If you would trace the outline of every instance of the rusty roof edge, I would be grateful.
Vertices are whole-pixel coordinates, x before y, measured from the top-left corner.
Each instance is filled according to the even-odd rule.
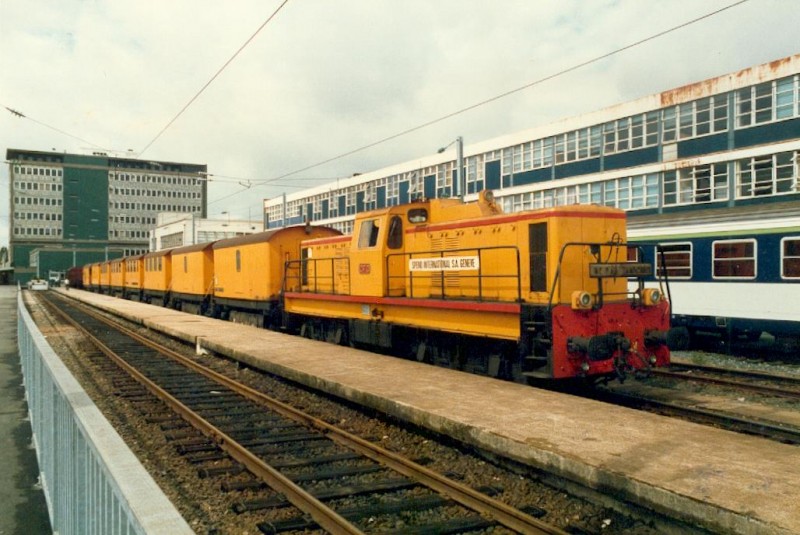
[[[711,95],[739,89],[766,81],[793,75],[800,72],[800,53],[759,65],[750,67],[731,73],[697,82],[662,92],[659,95],[662,106],[668,106],[688,102]]]

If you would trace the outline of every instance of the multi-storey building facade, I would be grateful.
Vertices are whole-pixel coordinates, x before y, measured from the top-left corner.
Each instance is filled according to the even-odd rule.
[[[150,252],[204,243],[255,233],[264,230],[262,221],[237,220],[225,219],[204,219],[190,213],[167,213],[159,214],[156,225],[150,232]]]
[[[149,245],[149,230],[155,226],[157,214],[161,212],[180,212],[205,217],[207,209],[207,195],[206,166],[186,163],[142,161],[128,158],[117,158],[99,153],[88,155],[9,149],[6,155],[10,170],[10,254],[17,280],[23,282],[37,276],[46,276],[49,271],[63,271],[71,266],[106,258],[147,252]]]
[[[651,215],[708,207],[728,207],[755,202],[799,200],[797,161],[800,150],[800,54],[559,122],[465,147],[462,175],[467,198],[484,189],[492,189],[506,211],[580,203],[596,203],[622,208],[635,221],[637,215]],[[355,212],[404,203],[417,196],[432,197],[451,196],[455,192],[456,164],[452,152],[425,157],[265,202],[268,228],[314,220],[350,233]]]

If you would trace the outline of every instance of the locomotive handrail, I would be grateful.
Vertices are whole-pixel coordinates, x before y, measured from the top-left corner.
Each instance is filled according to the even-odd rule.
[[[521,301],[521,279],[520,254],[518,246],[505,246],[475,247],[467,248],[391,253],[387,255],[385,261],[386,285],[388,293],[390,286],[390,282],[394,279],[408,280],[409,297],[414,299],[414,273],[409,270],[408,274],[396,275],[390,274],[390,266],[392,258],[402,257],[411,260],[416,256],[426,255],[438,258],[448,258],[444,255],[452,256],[456,253],[475,253],[478,257],[477,275],[463,275],[459,269],[458,276],[467,279],[477,279],[477,300],[482,302],[484,291],[484,279],[512,279],[516,281],[516,302]],[[516,256],[513,265],[516,269],[515,273],[501,274],[487,274],[483,273],[484,259],[483,254],[488,251],[509,250]],[[427,278],[432,281],[438,275],[441,279],[439,286],[442,300],[447,299],[445,282],[447,270],[432,271]],[[448,296],[452,298],[456,296]]]
[[[310,262],[314,266],[313,283],[313,293],[329,293],[333,295],[348,295],[350,292],[349,288],[346,292],[341,290],[337,291],[336,278],[336,271],[335,267],[337,262],[343,262],[347,265],[345,271],[347,274],[349,287],[349,267],[350,261],[349,257],[326,257],[322,258],[308,258],[296,260],[290,260],[285,262],[284,275],[281,287],[281,295],[287,291],[287,286],[290,276],[290,270],[296,270],[297,286],[299,292],[302,292],[304,285],[309,285],[308,281],[304,280],[308,275],[308,266]],[[330,262],[330,276],[320,276],[317,266],[323,262]],[[320,280],[327,280],[330,279],[330,293],[320,289]]]
[[[548,298],[548,310],[552,311],[554,295],[561,275],[561,269],[567,248],[576,246],[597,248],[596,252],[591,251],[599,263],[608,263],[608,259],[604,262],[600,256],[600,247],[606,247],[627,248],[634,245],[629,242],[624,242],[620,240],[612,240],[607,242],[568,242],[563,245],[560,252],[557,266]],[[662,267],[666,289],[667,300],[671,303],[671,297],[664,259],[664,254],[661,255]],[[602,278],[598,278],[598,304],[602,307],[604,297]],[[632,292],[609,292],[608,295],[627,295]],[[638,242],[635,245],[639,250],[641,246],[650,244]],[[643,276],[637,276],[641,287],[643,283]],[[656,248],[661,252],[661,245],[656,243]]]

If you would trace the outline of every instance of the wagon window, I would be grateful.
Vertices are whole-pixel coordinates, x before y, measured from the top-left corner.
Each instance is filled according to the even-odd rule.
[[[187,273],[188,273],[188,257],[186,256],[183,257],[183,262],[184,272]]]
[[[713,278],[739,279],[756,277],[756,245],[755,240],[727,240],[713,242]]]
[[[788,238],[784,238],[781,243],[781,263],[782,269],[781,274],[783,278],[792,279],[800,279],[800,237],[792,237]]]
[[[237,272],[241,272],[241,255],[240,250],[236,250],[235,256],[236,266],[236,270]]]
[[[402,247],[403,243],[403,236],[402,219],[398,216],[393,216],[389,224],[389,228],[387,242],[388,249],[398,249]]]
[[[374,247],[378,244],[379,226],[379,222],[377,219],[375,219],[362,221],[360,228],[359,235],[358,248],[364,248]]]
[[[692,243],[674,243],[660,246],[656,248],[656,277],[665,277],[665,267],[667,277],[677,279],[688,279],[692,278],[693,265],[692,262]]]

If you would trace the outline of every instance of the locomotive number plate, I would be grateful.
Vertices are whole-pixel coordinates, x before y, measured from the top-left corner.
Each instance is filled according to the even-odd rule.
[[[595,263],[590,265],[590,276],[594,278],[625,277],[639,277],[651,275],[653,273],[651,264],[645,263]]]

